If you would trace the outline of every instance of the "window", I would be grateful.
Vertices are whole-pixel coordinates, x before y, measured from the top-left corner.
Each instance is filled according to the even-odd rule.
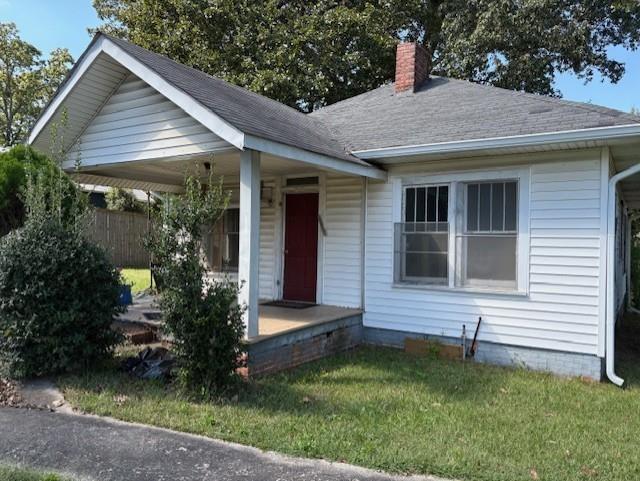
[[[213,229],[210,248],[208,248],[208,257],[212,270],[218,272],[238,272],[239,244],[239,208],[228,208],[223,214],[221,218],[216,224]]]
[[[517,181],[507,181],[505,182],[488,182],[463,184],[464,199],[464,226],[459,234],[457,243],[460,253],[459,285],[516,289],[517,255]]]
[[[445,185],[434,185],[436,186],[406,187],[404,198],[404,222],[395,225],[395,234],[396,282],[417,282],[437,284],[448,284],[448,248],[449,226],[448,219],[449,197],[449,187]]]
[[[399,283],[441,285],[452,287],[472,287],[505,290],[518,289],[518,225],[519,181],[510,178],[505,180],[489,180],[462,182],[455,181],[448,184],[418,185],[405,186],[402,191],[402,222],[394,225],[394,282]],[[451,176],[440,176],[448,181]]]

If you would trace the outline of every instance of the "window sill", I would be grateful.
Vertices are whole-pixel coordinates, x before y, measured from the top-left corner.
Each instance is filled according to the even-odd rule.
[[[513,290],[503,290],[487,288],[486,289],[474,287],[452,287],[441,285],[412,284],[408,283],[393,283],[391,288],[396,289],[416,290],[448,293],[466,295],[486,295],[504,297],[509,297],[524,298],[528,297],[528,293],[523,291]]]

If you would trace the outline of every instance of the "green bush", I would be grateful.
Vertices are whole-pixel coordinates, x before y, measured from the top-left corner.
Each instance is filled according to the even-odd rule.
[[[25,226],[5,236],[0,242],[0,361],[12,377],[30,377],[69,371],[82,367],[105,356],[119,340],[117,333],[110,328],[114,316],[118,311],[119,273],[109,262],[103,250],[53,220],[42,222],[27,222]]]
[[[49,170],[29,176],[24,197],[27,217],[24,226],[11,232],[0,240],[0,364],[11,377],[28,377],[64,372],[84,366],[105,356],[119,340],[119,335],[110,328],[114,316],[120,309],[118,305],[120,274],[108,260],[104,251],[85,238],[87,213],[86,199],[56,166]]]
[[[24,206],[20,195],[25,186],[28,172],[41,170],[49,167],[53,164],[45,157],[29,147],[18,145],[5,152],[0,153],[0,236],[7,234],[11,230],[20,226],[24,221]]]
[[[238,285],[227,281],[206,281],[206,269],[202,254],[202,235],[207,231],[201,226],[214,224],[227,206],[228,197],[223,191],[221,182],[216,184],[211,177],[208,187],[204,188],[197,179],[189,177],[186,182],[185,195],[174,198],[155,218],[154,228],[146,243],[156,264],[155,273],[162,288],[160,295],[160,304],[165,320],[165,328],[173,338],[173,348],[179,364],[179,380],[190,391],[206,397],[229,388],[236,376],[236,370],[240,365],[241,345],[244,329],[242,318],[244,308],[237,304]]]

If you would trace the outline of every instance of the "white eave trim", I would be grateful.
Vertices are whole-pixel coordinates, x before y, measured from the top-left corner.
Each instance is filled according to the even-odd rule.
[[[387,179],[387,172],[374,166],[361,164],[308,151],[300,148],[287,145],[250,135],[245,135],[245,147],[276,156],[302,162],[321,168],[348,174],[361,176],[386,181]]]
[[[142,63],[127,53],[106,37],[99,37],[86,53],[72,75],[40,117],[31,132],[28,141],[32,145],[46,126],[55,115],[78,82],[100,53],[105,53],[155,89],[211,131],[238,149],[244,149],[244,133],[233,126],[181,90],[169,83],[164,78]]]
[[[136,189],[146,191],[160,192],[177,193],[183,193],[185,188],[181,185],[167,184],[155,182],[151,182],[118,178],[100,175],[77,173],[70,173],[71,178],[77,183],[82,184],[88,184],[100,186],[115,187],[129,189]]]
[[[465,153],[475,151],[534,147],[544,145],[593,141],[603,141],[618,140],[636,137],[640,137],[640,124],[633,124],[556,132],[550,133],[530,134],[515,136],[445,142],[362,150],[351,152],[354,156],[364,159],[385,159],[397,157],[404,157],[458,153]]]

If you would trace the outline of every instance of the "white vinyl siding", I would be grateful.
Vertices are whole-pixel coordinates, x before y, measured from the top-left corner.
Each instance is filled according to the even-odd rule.
[[[324,223],[326,228],[327,234],[324,240],[323,304],[357,308],[361,306],[362,244],[361,230],[363,217],[363,182],[361,178],[355,177],[348,177],[326,176],[326,193]]]
[[[525,292],[511,295],[473,292],[455,292],[445,288],[393,287],[393,224],[395,204],[393,182],[369,184],[367,215],[366,296],[364,326],[460,338],[463,323],[468,331],[474,329],[479,315],[483,317],[483,325],[479,334],[479,340],[530,347],[596,354],[598,343],[599,304],[600,220],[600,156],[585,153],[585,160],[533,163],[525,169],[530,171],[529,215],[528,228],[530,232],[528,255],[528,288]]]
[[[154,89],[133,75],[129,75],[108,100],[70,151],[67,158],[71,161],[79,160],[84,165],[93,165],[103,163],[113,163],[203,153],[229,146],[230,145],[214,134]]]
[[[277,225],[276,206],[275,198],[270,204],[261,201],[260,228],[260,251],[259,274],[259,299],[272,300],[277,296],[275,283],[276,273],[276,257],[277,253],[276,242],[276,223]],[[264,187],[273,187],[273,182],[264,181]]]

